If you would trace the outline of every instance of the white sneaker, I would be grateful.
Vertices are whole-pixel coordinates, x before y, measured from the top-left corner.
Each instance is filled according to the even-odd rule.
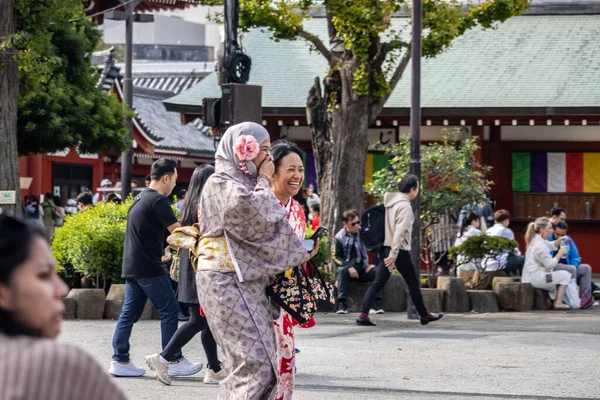
[[[166,385],[171,385],[171,381],[169,378],[169,363],[159,354],[155,354],[144,357],[146,364],[150,370],[154,371],[156,376],[157,380]]]
[[[179,360],[174,362],[170,362],[168,368],[168,375],[172,377],[183,376],[188,376],[193,375],[199,372],[203,367],[203,363],[193,363],[188,360],[184,357]]]
[[[595,301],[592,305],[592,307],[598,307],[600,304],[599,302]]]
[[[142,368],[138,368],[130,361],[126,363],[119,362],[112,360],[108,373],[114,376],[121,377],[136,377],[143,376],[146,371]]]
[[[206,384],[217,384],[228,376],[223,367],[218,373],[215,373],[212,369],[208,369],[205,374],[203,382]]]
[[[380,308],[376,309],[370,309],[369,314],[384,314],[384,310]]]

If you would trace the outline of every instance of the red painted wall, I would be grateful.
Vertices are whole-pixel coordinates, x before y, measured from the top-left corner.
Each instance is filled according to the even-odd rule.
[[[497,202],[496,209],[505,209],[514,214],[512,184],[512,151],[600,151],[600,142],[507,142],[500,141],[500,126],[490,126],[490,140],[484,143],[482,154],[484,163],[492,166],[491,178],[494,183],[489,196]],[[584,263],[590,264],[594,273],[600,274],[600,253],[595,248],[600,242],[600,220],[566,220],[569,224],[569,234],[575,241]],[[522,220],[512,220],[511,227],[515,233],[516,238],[519,242],[521,251],[525,253],[524,235],[528,221]]]

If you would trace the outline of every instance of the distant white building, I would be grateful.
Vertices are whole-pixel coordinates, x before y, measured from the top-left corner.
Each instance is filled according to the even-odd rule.
[[[154,14],[154,23],[140,23],[134,25],[133,44],[134,60],[165,61],[175,62],[182,61],[190,62],[203,61],[215,61],[216,53],[221,41],[219,31],[220,25],[209,23],[198,23],[176,16],[163,15],[168,12],[159,12]],[[103,39],[105,43],[119,47],[125,46],[125,23],[120,21],[106,21],[98,27],[103,31]],[[193,10],[181,10],[182,15]]]

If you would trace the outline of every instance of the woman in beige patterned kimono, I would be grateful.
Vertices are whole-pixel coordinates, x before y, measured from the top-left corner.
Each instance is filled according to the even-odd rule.
[[[269,185],[275,167],[269,155],[270,143],[268,132],[259,124],[247,122],[230,127],[223,136],[216,154],[216,171],[207,182],[201,197],[199,209],[200,230],[204,236],[218,238],[224,235],[235,266],[229,270],[207,270],[199,262],[196,277],[199,300],[214,336],[223,351],[225,369],[229,372],[228,377],[220,383],[219,400],[251,399],[256,400],[273,399],[277,378],[276,344],[273,323],[278,311],[269,301],[265,291],[272,277],[309,260],[310,256],[286,219],[288,214],[273,194]]]

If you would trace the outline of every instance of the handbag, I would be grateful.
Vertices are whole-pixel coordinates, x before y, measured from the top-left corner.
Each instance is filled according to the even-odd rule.
[[[334,287],[330,282],[324,279],[321,273],[316,265],[310,261],[307,263],[307,269],[310,265],[311,271],[309,280],[309,284],[314,295],[318,311],[326,313],[335,310],[335,306],[336,304]]]
[[[180,251],[176,251],[178,252],[172,253],[172,259],[171,266],[169,271],[169,275],[172,281],[178,282],[179,281],[180,261]]]
[[[317,311],[317,302],[307,275],[303,268],[294,266],[292,276],[286,277],[283,275],[278,276],[273,283],[268,286],[266,290],[268,296],[279,306],[293,317],[298,323],[303,324],[309,322],[314,313]]]

